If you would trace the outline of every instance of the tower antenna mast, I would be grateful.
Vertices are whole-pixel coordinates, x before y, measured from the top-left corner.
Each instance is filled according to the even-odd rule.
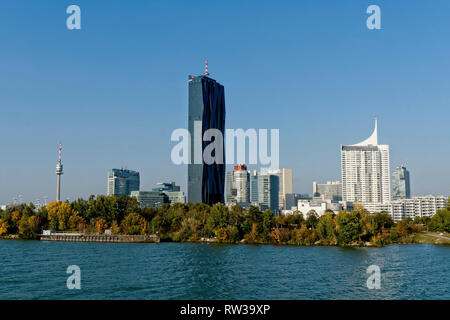
[[[57,190],[56,201],[59,202],[60,202],[60,198],[61,180],[61,176],[63,173],[63,168],[61,156],[62,147],[61,142],[60,142],[58,150],[58,161],[56,166],[57,182]]]
[[[208,60],[206,60],[205,63],[205,76],[209,76],[208,67]]]

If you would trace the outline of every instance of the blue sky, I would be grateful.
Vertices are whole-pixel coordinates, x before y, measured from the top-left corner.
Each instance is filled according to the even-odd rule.
[[[109,168],[124,166],[141,171],[141,190],[151,189],[157,181],[175,181],[185,188],[187,167],[173,165],[170,160],[172,130],[187,127],[187,75],[203,73],[206,58],[212,76],[225,86],[227,115],[226,128],[280,128],[280,166],[294,168],[294,192],[312,193],[312,181],[340,180],[340,145],[357,143],[372,133],[374,115],[379,117],[379,141],[391,147],[391,169],[402,163],[411,171],[412,195],[450,194],[450,89],[449,75],[450,71],[450,2],[443,0],[431,1],[256,1],[60,1],[4,1],[0,2],[0,153],[0,203],[7,203],[20,193],[27,202],[47,195],[50,201],[55,198],[56,180],[57,143],[63,141],[63,200],[106,193],[106,175]],[[71,3],[81,6],[82,30],[66,29],[66,9]],[[366,9],[372,3],[381,7],[381,30],[370,31],[366,27]]]

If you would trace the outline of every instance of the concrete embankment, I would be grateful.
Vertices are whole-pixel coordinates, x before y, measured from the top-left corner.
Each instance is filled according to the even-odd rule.
[[[40,235],[40,240],[45,241],[57,241],[80,242],[97,242],[120,243],[159,243],[161,238],[157,235],[90,235],[75,233],[62,234],[54,233],[56,234],[44,235]]]

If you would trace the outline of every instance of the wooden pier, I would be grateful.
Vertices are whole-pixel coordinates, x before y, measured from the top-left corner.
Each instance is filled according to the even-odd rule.
[[[87,242],[122,243],[159,243],[161,238],[157,235],[108,235],[100,234],[94,235],[78,233],[53,233],[48,235],[40,235],[40,240],[45,241],[55,241],[78,242]]]

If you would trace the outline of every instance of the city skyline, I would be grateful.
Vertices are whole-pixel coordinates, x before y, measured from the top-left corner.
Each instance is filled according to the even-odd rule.
[[[0,30],[8,50],[0,52],[1,61],[7,61],[0,82],[5,91],[0,101],[2,121],[0,147],[3,153],[0,175],[0,204],[9,203],[20,194],[26,203],[47,196],[51,201],[55,192],[55,147],[60,139],[64,142],[64,178],[62,200],[106,193],[104,179],[109,168],[125,166],[141,172],[142,190],[148,190],[157,181],[175,180],[186,190],[186,166],[174,166],[170,161],[170,134],[175,128],[186,128],[187,104],[186,75],[202,73],[204,59],[209,58],[211,74],[227,87],[227,128],[280,128],[280,167],[291,167],[294,172],[294,193],[311,193],[311,181],[340,180],[339,145],[364,138],[374,115],[380,116],[381,140],[391,147],[391,169],[403,163],[410,171],[414,185],[412,195],[448,195],[450,170],[446,164],[450,152],[446,145],[450,139],[445,119],[449,116],[446,77],[450,67],[444,54],[449,45],[427,29],[441,29],[447,20],[439,13],[450,7],[448,3],[438,2],[423,8],[412,1],[406,13],[402,5],[382,2],[383,29],[373,34],[365,28],[364,5],[332,4],[325,8],[315,4],[301,4],[285,1],[283,6],[261,5],[256,15],[251,15],[251,5],[233,3],[226,8],[217,3],[207,8],[179,3],[175,6],[149,4],[110,6],[107,11],[99,4],[79,1],[86,19],[79,33],[66,30],[64,24],[64,5],[26,3],[20,1],[6,5],[0,4],[0,21],[9,27]],[[222,43],[213,34],[199,35],[186,33],[178,20],[198,26],[198,17],[220,13],[216,22]],[[35,29],[33,20],[26,20],[32,15],[45,17]],[[162,27],[172,23],[163,36],[151,31]],[[419,156],[417,149],[427,150],[427,157]],[[124,20],[113,19],[125,11]],[[170,18],[166,23],[155,12]],[[425,20],[424,11],[435,18]],[[118,46],[117,42],[125,43],[129,49]],[[237,23],[233,26],[228,23],[230,17]],[[263,40],[267,37],[271,38],[270,45]],[[341,16],[343,21],[329,18]],[[248,21],[239,22],[244,15]],[[111,27],[114,20],[118,28]]]

